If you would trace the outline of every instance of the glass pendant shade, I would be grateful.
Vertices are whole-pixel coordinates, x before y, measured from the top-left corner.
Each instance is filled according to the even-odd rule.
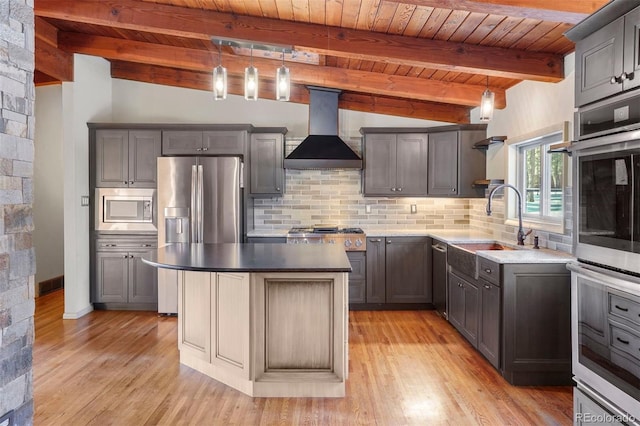
[[[251,65],[245,69],[244,94],[246,100],[258,100],[258,69]]]
[[[222,100],[226,99],[227,95],[227,70],[223,66],[219,65],[213,69],[213,91],[215,100]]]
[[[480,114],[479,121],[489,121],[492,119],[494,106],[494,100],[495,94],[487,88],[483,93],[481,99],[480,110]]]
[[[281,101],[289,101],[290,97],[290,76],[289,69],[283,65],[277,69],[276,82],[276,100]]]

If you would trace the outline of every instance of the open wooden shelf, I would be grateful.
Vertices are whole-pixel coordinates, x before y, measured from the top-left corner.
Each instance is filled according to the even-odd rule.
[[[504,142],[507,138],[507,136],[493,136],[486,139],[476,142],[473,147],[475,149],[488,149],[489,145],[500,143],[504,143]]]

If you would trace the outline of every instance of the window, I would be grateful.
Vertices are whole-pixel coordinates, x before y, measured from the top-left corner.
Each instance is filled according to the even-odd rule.
[[[517,144],[516,180],[517,186],[522,195],[523,218],[532,221],[554,224],[561,223],[564,215],[564,192],[566,185],[567,163],[567,155],[559,152],[548,153],[550,146],[563,141],[563,132],[559,131],[554,133],[529,139]]]

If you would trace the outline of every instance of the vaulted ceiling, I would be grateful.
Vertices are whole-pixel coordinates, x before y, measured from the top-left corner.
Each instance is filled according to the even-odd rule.
[[[469,123],[471,109],[477,106],[487,85],[496,95],[496,108],[506,107],[505,90],[524,80],[558,82],[564,78],[563,57],[575,47],[562,33],[608,2],[603,0],[150,0],[36,0],[34,5],[36,34],[36,85],[73,80],[73,53],[99,56],[111,61],[111,77],[211,91],[211,71],[220,61],[229,73],[229,93],[242,95],[244,70],[251,60],[261,74],[260,98],[273,99],[275,70],[282,64],[282,53],[255,49],[251,58],[249,49],[223,45],[221,55],[212,39],[223,38],[293,48],[284,56],[291,73],[292,87],[291,102],[308,103],[307,85],[341,89],[340,108],[457,123]]]

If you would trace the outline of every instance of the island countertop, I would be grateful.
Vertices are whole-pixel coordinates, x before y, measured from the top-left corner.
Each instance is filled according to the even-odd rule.
[[[152,266],[171,269],[198,271],[221,272],[351,272],[351,266],[348,258],[343,248],[335,245],[297,245],[258,243],[253,244],[235,243],[205,244],[173,243],[149,252],[142,256],[142,261]]]

